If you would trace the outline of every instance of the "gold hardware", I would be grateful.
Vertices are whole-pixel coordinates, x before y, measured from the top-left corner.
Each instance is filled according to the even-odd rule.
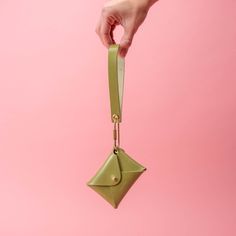
[[[114,147],[113,152],[114,154],[118,154],[118,149],[117,151],[116,147]]]
[[[113,131],[114,147],[114,148],[119,147],[120,143],[120,137],[119,122],[119,116],[117,114],[113,114],[114,127]]]
[[[113,175],[112,178],[113,181],[116,182],[118,181],[118,178]]]
[[[113,114],[113,116],[112,117],[114,122],[118,122],[119,120],[119,116],[117,114]]]

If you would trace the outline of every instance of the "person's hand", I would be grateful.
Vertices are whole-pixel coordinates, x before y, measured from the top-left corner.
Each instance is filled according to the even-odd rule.
[[[100,38],[103,44],[108,48],[112,44],[116,43],[113,36],[113,31],[117,25],[121,25],[124,29],[124,33],[119,44],[120,44],[120,48],[119,52],[120,56],[125,57],[129,48],[130,47],[135,33],[146,17],[148,11],[151,5],[154,1],[146,0],[111,0],[106,2],[102,10],[100,19],[96,27],[96,32]]]

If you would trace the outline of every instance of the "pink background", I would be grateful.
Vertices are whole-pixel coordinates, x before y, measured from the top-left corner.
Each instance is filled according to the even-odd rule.
[[[151,9],[146,20],[135,35],[134,42],[126,58],[126,69],[123,120],[121,127],[121,145],[134,158],[147,167],[148,171],[138,180],[122,202],[119,208],[115,210],[97,194],[87,187],[86,183],[110,153],[112,145],[112,126],[110,119],[107,73],[107,52],[94,31],[104,0],[92,1],[70,0],[65,1],[47,0],[36,1],[28,0],[1,0],[0,5],[0,217],[0,236],[92,236],[96,235],[167,236],[236,236],[236,170],[236,80],[236,29],[235,25],[236,5],[235,0],[180,0],[172,1],[162,0]],[[123,31],[119,30],[117,36],[118,39]]]

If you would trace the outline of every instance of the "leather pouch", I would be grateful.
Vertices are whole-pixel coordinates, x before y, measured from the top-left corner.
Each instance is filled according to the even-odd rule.
[[[119,142],[119,123],[121,122],[122,102],[123,95],[124,75],[124,63],[123,59],[118,56],[119,45],[115,44],[110,46],[108,54],[108,59],[109,89],[110,95],[111,115],[111,119],[114,124],[113,136],[114,140],[114,145],[108,157],[104,163],[97,172],[91,179],[87,184],[90,187],[95,191],[107,201],[115,208],[117,208],[119,204],[126,194],[131,187],[139,177],[146,169],[146,168],[133,159],[120,147]]]

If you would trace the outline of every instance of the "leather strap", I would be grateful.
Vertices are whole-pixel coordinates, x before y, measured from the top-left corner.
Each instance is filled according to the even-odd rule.
[[[124,58],[120,57],[118,54],[119,49],[119,45],[117,44],[113,44],[109,46],[108,55],[108,71],[109,85],[110,103],[111,115],[111,119],[113,123],[116,122],[120,123],[122,120],[122,106],[123,100],[124,80],[124,76],[125,62]]]

